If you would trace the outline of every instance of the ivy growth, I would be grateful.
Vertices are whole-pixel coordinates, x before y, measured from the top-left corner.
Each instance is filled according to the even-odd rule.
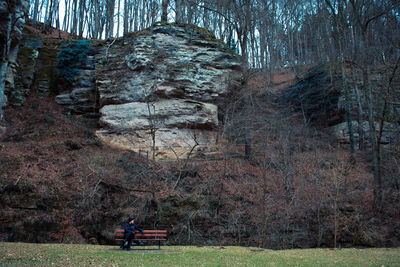
[[[62,45],[62,49],[58,53],[57,70],[57,74],[67,81],[68,83],[72,84],[74,77],[79,74],[82,69],[82,67],[85,63],[86,57],[90,50],[90,42],[87,40],[79,40],[72,42],[67,42]]]

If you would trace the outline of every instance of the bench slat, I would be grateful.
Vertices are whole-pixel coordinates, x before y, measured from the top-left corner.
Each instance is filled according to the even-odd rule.
[[[132,239],[132,241],[166,241],[169,239]],[[115,239],[115,241],[124,241],[124,239]]]
[[[142,233],[144,234],[140,233],[135,233],[135,235],[144,235],[148,236],[159,235],[165,235],[165,236],[168,234],[160,233],[153,233],[147,234],[149,233]],[[122,236],[125,234],[123,233],[117,233],[116,236]]]
[[[135,234],[135,237],[165,237],[168,235],[166,234]],[[125,235],[121,234],[117,234],[119,235],[116,235],[116,237],[122,237]]]
[[[165,233],[166,235],[167,231],[168,230],[144,230],[144,233]],[[124,230],[123,229],[119,229],[115,232],[120,233],[124,233]],[[138,232],[136,233],[140,233],[140,231],[136,230],[135,229],[135,233]]]
[[[146,237],[167,237],[167,235],[163,234],[150,234],[152,235],[147,234],[143,234],[141,235],[137,234],[136,233],[135,238]]]

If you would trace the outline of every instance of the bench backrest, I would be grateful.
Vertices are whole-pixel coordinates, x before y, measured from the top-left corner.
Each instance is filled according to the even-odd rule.
[[[141,231],[135,230],[135,239],[143,239],[156,240],[163,239],[163,240],[167,238],[167,230],[144,230],[144,232],[143,233],[139,232]],[[124,236],[124,230],[122,229],[118,229],[117,231],[116,229],[116,233],[115,237],[117,241],[119,240],[123,240]]]

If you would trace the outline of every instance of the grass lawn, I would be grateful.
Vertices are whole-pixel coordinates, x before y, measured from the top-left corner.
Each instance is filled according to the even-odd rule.
[[[285,250],[277,251],[248,247],[221,247],[165,246],[158,250],[156,246],[143,247],[135,248],[129,252],[119,250],[117,246],[74,245],[56,244],[5,243],[0,243],[0,266],[110,266],[238,266],[380,266],[400,266],[400,248],[358,249],[343,249],[339,250],[323,249]]]

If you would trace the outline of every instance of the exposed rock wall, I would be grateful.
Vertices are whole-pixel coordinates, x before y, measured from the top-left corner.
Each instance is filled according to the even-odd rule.
[[[0,121],[2,121],[3,117],[2,107],[7,103],[6,93],[9,92],[15,88],[14,80],[18,65],[17,62],[18,52],[23,29],[25,24],[25,19],[28,12],[29,1],[23,0],[10,1],[0,0],[0,54],[1,58],[0,75]]]
[[[343,122],[331,127],[331,129],[334,135],[340,143],[344,143],[349,144],[350,142],[350,136],[347,122]],[[398,131],[398,125],[391,123],[385,123],[382,131],[381,144],[386,145],[392,143],[395,138]],[[370,129],[368,121],[363,121],[361,127],[358,126],[358,121],[354,120],[352,122],[353,131],[354,131],[353,135],[355,143],[357,144],[360,142],[359,137],[358,129],[362,128],[361,129],[363,132],[364,142],[369,142],[369,131]],[[380,126],[377,122],[374,128],[379,129]]]
[[[321,127],[328,127],[340,143],[350,143],[349,132],[345,116],[346,112],[346,102],[340,68],[332,64],[331,66],[327,65],[322,65],[311,68],[298,82],[277,99],[282,103],[289,103],[296,110],[302,113],[305,118],[313,125]],[[362,76],[362,72],[355,67],[349,65],[345,66],[346,84],[350,92],[350,99],[352,110],[352,122],[355,141],[357,144],[361,132],[363,137],[362,141],[368,143],[369,127],[368,117],[365,111],[368,110],[368,104],[363,89]],[[371,69],[369,82],[373,89],[373,104],[375,112],[376,124],[376,129],[378,130],[383,107],[382,94],[388,86],[388,74],[393,72],[390,66],[383,67],[378,65],[375,69]],[[382,130],[381,144],[387,144],[392,143],[399,130],[397,118],[400,113],[396,105],[386,108],[386,121]],[[400,75],[394,75],[390,87],[390,97],[393,103],[398,102],[400,89]],[[359,119],[358,108],[359,103],[363,112]],[[355,90],[356,86],[358,89],[359,99]],[[360,127],[358,120],[361,120]]]
[[[56,101],[74,112],[87,113],[80,104],[92,96],[98,97],[101,130],[96,131],[101,140],[115,147],[136,151],[143,150],[154,154],[156,158],[183,158],[191,151],[216,152],[216,130],[218,126],[218,106],[226,96],[240,84],[242,77],[240,58],[221,42],[217,40],[211,32],[191,25],[180,26],[169,24],[157,24],[148,29],[119,39],[102,42],[92,42],[94,69],[89,75],[85,69],[76,77],[72,91],[58,96]],[[90,77],[94,71],[95,85],[80,76]],[[76,84],[79,80],[91,85],[86,87]]]
[[[64,78],[65,82],[64,88],[68,90],[66,91],[56,97],[56,102],[63,106],[68,111],[77,114],[84,114],[91,117],[98,117],[98,96],[95,83],[96,79],[96,73],[93,53],[94,51],[89,41],[85,40],[78,41],[65,44],[63,48],[59,53],[57,68],[59,76]]]
[[[185,156],[194,146],[201,151],[215,149],[216,141],[214,130],[218,127],[218,101],[228,94],[231,86],[239,81],[241,68],[240,59],[215,39],[211,33],[205,30],[190,26],[182,27],[171,25],[158,24],[134,37],[124,40],[122,44],[115,44],[109,48],[108,53],[101,53],[101,61],[105,64],[99,66],[98,87],[102,109],[100,122],[103,128],[96,133],[101,139],[115,146],[135,150],[154,150],[158,158],[167,157],[172,158]],[[103,57],[108,54],[107,58]]]
[[[310,69],[301,80],[300,80],[285,93],[279,97],[278,101],[283,102],[288,102],[297,110],[303,113],[306,118],[313,124],[317,124],[327,126],[331,126],[343,121],[345,112],[344,108],[339,105],[342,92],[340,91],[339,77],[330,71],[327,66],[317,66]]]

